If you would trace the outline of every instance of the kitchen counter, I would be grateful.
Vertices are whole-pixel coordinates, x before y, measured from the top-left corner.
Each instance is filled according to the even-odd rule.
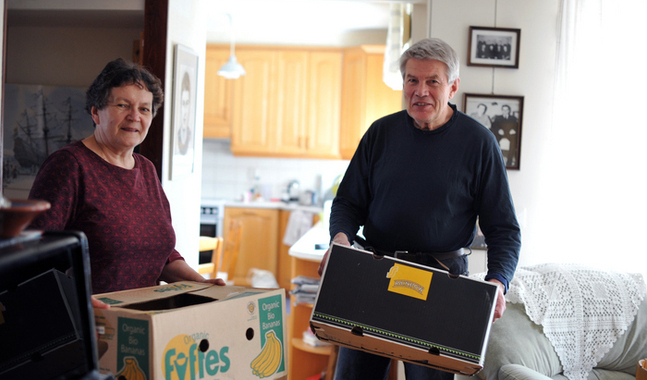
[[[287,203],[283,202],[257,201],[244,202],[240,201],[225,201],[225,207],[251,208],[255,208],[276,209],[289,211],[298,210],[309,212],[317,214],[322,212],[323,208],[319,206],[312,206],[302,205],[295,202]]]
[[[313,261],[321,261],[326,251],[330,238],[329,231],[321,221],[317,223],[296,242],[289,250],[289,255],[301,259]],[[316,249],[315,244],[325,244],[326,249]]]

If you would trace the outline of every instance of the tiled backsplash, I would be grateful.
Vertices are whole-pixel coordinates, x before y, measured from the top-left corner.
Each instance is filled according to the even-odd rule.
[[[336,177],[344,174],[348,164],[347,160],[292,159],[288,158],[242,157],[235,156],[230,152],[230,140],[210,139],[205,139],[203,149],[202,192],[202,198],[240,199],[244,193],[255,187],[262,189],[267,198],[280,198],[282,190],[286,189],[289,182],[293,180],[299,181],[301,191],[314,190],[319,192],[319,201],[331,187]]]

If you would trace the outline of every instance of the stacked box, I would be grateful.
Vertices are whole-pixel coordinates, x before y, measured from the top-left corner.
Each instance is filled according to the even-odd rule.
[[[98,299],[111,305],[110,309],[94,309],[99,341],[100,368],[103,373],[110,372],[117,378],[122,375],[127,380],[145,380],[156,379],[185,380],[242,378],[287,379],[287,353],[285,293],[282,289],[269,290],[230,286],[221,286],[192,282],[180,282],[160,286],[96,295]]]
[[[372,353],[464,375],[472,375],[482,369],[498,291],[496,284],[461,276],[451,276],[444,271],[386,256],[376,256],[369,252],[339,245],[333,245],[326,264],[310,321],[311,327],[319,339]]]

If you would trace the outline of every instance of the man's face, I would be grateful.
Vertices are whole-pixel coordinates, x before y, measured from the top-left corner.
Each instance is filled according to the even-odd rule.
[[[433,130],[443,125],[451,118],[452,110],[447,103],[455,94],[459,86],[460,80],[456,79],[452,84],[448,84],[447,67],[443,62],[435,60],[426,60],[410,59],[406,62],[403,89],[408,113],[414,120],[417,128],[425,130]]]

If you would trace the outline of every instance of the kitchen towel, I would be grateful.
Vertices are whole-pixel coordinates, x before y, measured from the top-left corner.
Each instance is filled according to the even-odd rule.
[[[309,230],[312,226],[313,217],[314,217],[313,213],[300,210],[294,210],[290,214],[283,239],[283,243],[286,245],[291,246]]]

